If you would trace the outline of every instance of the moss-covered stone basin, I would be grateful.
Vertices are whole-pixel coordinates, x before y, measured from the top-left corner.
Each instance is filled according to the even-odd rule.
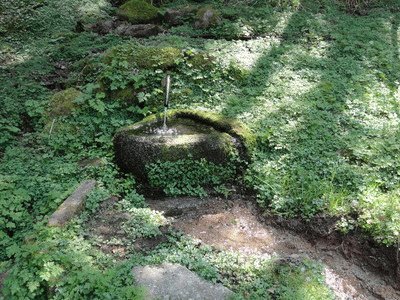
[[[189,158],[195,160],[200,159],[204,159],[215,164],[221,165],[229,163],[233,155],[240,156],[246,156],[247,151],[244,141],[239,134],[235,134],[233,128],[231,132],[227,130],[229,126],[224,129],[216,125],[222,125],[222,122],[212,123],[210,118],[206,118],[203,112],[198,112],[186,110],[171,111],[168,115],[168,130],[163,129],[163,121],[161,115],[153,115],[140,122],[118,130],[114,138],[115,155],[117,163],[123,172],[133,173],[139,179],[147,182],[146,165],[159,161],[175,161]],[[244,128],[237,128],[239,133]],[[207,117],[213,116],[214,117],[218,115],[212,114]]]

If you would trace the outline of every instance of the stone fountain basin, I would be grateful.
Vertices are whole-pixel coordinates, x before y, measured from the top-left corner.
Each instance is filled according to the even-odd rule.
[[[138,123],[118,131],[114,138],[115,155],[117,163],[123,172],[131,173],[141,180],[147,181],[146,165],[159,161],[175,161],[189,158],[194,160],[203,158],[216,164],[223,164],[227,163],[232,152],[237,152],[240,142],[237,138],[228,133],[215,129],[214,126],[200,122],[189,118],[175,116],[169,118],[167,132],[162,132],[163,125],[162,120],[156,119]]]

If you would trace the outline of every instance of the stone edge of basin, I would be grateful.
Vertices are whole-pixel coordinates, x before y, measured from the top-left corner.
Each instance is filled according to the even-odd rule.
[[[55,227],[62,227],[67,223],[78,213],[83,209],[85,200],[88,194],[95,188],[96,184],[96,180],[84,180],[76,189],[58,208],[50,217],[48,222],[48,226]]]
[[[248,127],[240,121],[214,112],[198,110],[182,109],[173,109],[168,111],[168,118],[180,119],[189,119],[212,127],[218,131],[227,133],[240,141],[241,146],[239,150],[243,159],[250,160],[252,150],[255,148],[256,141],[256,137]],[[151,124],[162,121],[163,116],[160,112],[149,116],[134,124],[123,127],[117,130],[114,136],[114,142],[118,135],[135,130],[146,124]]]

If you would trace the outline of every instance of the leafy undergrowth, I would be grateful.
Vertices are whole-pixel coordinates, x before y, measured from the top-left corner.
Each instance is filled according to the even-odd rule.
[[[256,133],[257,143],[251,164],[242,181],[256,192],[260,206],[282,216],[301,216],[307,220],[321,212],[342,218],[337,227],[347,232],[358,225],[378,241],[390,245],[397,245],[400,233],[400,137],[399,84],[400,78],[399,37],[400,14],[397,1],[364,1],[362,9],[347,9],[360,15],[348,14],[343,4],[330,1],[252,1],[245,3],[213,1],[206,5],[216,11],[220,21],[208,28],[195,27],[196,15],[187,17],[177,26],[164,25],[168,33],[145,39],[134,39],[111,34],[101,36],[89,31],[90,24],[112,16],[117,12],[108,1],[17,0],[0,2],[0,174],[0,252],[1,268],[11,269],[11,280],[5,282],[6,299],[45,298],[105,298],[103,293],[116,279],[115,292],[120,298],[139,295],[140,291],[124,287],[128,266],[115,268],[115,262],[101,262],[91,245],[83,243],[69,254],[59,249],[71,247],[80,234],[77,227],[64,233],[41,228],[37,229],[83,178],[95,178],[106,194],[130,197],[142,205],[132,192],[137,186],[133,178],[120,174],[113,161],[112,136],[117,128],[133,123],[161,109],[162,89],[159,82],[167,73],[172,75],[171,105],[175,108],[194,108],[215,111],[241,120]],[[322,287],[317,267],[308,262],[293,266],[277,266],[270,262],[260,270],[250,258],[248,270],[233,257],[222,263],[223,256],[208,249],[210,256],[206,264],[220,266],[206,278],[222,281],[243,296],[275,294],[283,299],[305,299],[305,293],[312,299],[326,299],[326,290]],[[188,253],[191,243],[180,238],[150,256],[147,260],[164,259],[172,253]],[[198,10],[203,4],[172,0],[159,9],[190,7]],[[188,186],[191,193],[198,184],[188,176],[184,186],[172,192],[181,195]],[[77,291],[73,289],[88,278],[93,278],[86,290]],[[84,261],[90,258],[89,268],[84,268],[72,253],[79,253]],[[82,162],[101,157],[103,163],[91,165]],[[235,275],[243,279],[243,286],[233,281]],[[306,282],[302,272],[314,275]],[[253,274],[264,274],[259,283]]]

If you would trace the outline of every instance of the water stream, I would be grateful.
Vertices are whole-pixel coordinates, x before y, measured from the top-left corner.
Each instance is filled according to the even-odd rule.
[[[164,131],[168,131],[167,122],[167,116],[169,104],[169,100],[170,90],[171,80],[170,75],[167,75],[166,78],[165,87],[165,91],[164,108],[164,112],[163,125],[163,129]]]

